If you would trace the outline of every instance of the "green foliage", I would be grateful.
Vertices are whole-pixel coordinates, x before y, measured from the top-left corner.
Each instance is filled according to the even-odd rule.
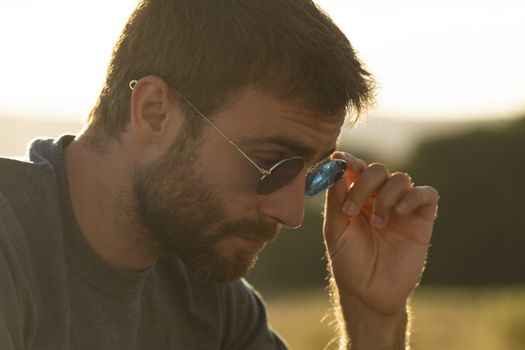
[[[525,282],[525,259],[524,255],[525,239],[524,219],[525,177],[525,117],[502,130],[472,132],[468,134],[431,141],[424,143],[406,167],[418,184],[431,184],[439,190],[441,196],[439,217],[435,227],[427,270],[424,279],[424,283],[459,284],[475,285],[488,284],[501,284]]]

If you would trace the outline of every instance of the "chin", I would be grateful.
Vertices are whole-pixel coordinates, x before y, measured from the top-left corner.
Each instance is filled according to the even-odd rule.
[[[188,267],[195,272],[198,276],[207,281],[225,283],[232,282],[246,276],[252,268],[256,265],[258,258],[258,254],[250,251],[241,250],[236,252],[233,256],[228,257],[216,252],[212,257],[200,262],[197,266],[188,263]]]

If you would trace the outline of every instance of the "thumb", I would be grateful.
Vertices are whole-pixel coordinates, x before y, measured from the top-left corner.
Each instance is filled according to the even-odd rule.
[[[323,230],[325,238],[328,242],[333,241],[337,237],[339,233],[343,232],[347,224],[349,219],[342,209],[346,198],[347,190],[347,185],[345,180],[342,178],[329,189],[326,196],[324,218],[324,228]]]
[[[335,240],[339,234],[343,232],[349,222],[349,216],[343,212],[343,206],[345,203],[348,191],[350,187],[359,176],[360,173],[366,169],[366,163],[363,161],[347,153],[336,152],[332,157],[334,159],[343,159],[347,162],[347,167],[345,171],[345,176],[338,181],[327,192],[324,217],[324,231],[326,242]]]

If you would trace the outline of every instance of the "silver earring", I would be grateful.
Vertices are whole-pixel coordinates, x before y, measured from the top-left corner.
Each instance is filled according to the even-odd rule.
[[[131,90],[134,90],[134,88],[138,82],[137,80],[132,80],[129,82],[129,86]]]

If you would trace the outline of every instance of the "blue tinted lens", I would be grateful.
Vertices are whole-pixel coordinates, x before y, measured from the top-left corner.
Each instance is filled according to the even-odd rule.
[[[306,177],[305,194],[306,197],[310,197],[316,195],[332,186],[335,182],[341,178],[346,168],[346,161],[339,159],[335,159],[323,164],[317,168],[310,174]]]

